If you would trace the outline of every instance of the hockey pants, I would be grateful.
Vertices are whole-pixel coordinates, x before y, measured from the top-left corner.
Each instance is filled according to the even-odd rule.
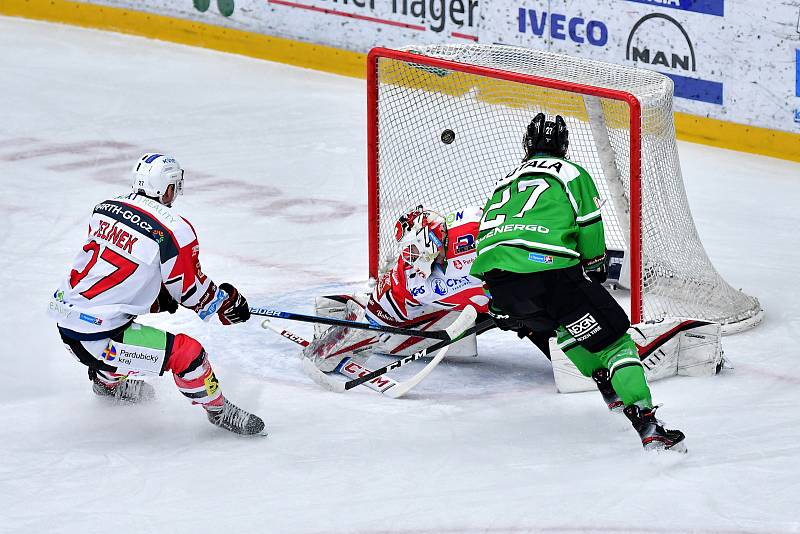
[[[485,277],[493,301],[492,306],[518,319],[533,332],[550,335],[555,330],[559,346],[584,376],[590,377],[595,370],[605,367],[609,370],[612,385],[625,405],[635,404],[647,408],[652,406],[651,395],[635,344],[627,333],[630,323],[626,314],[605,288],[585,277],[580,266],[529,273],[517,273],[502,271],[489,271]]]
[[[143,374],[162,374],[167,370],[173,372],[173,378],[180,392],[192,402],[206,407],[221,406],[225,401],[206,353],[198,341],[184,334],[173,334],[134,322],[121,329],[109,332],[110,336],[97,339],[76,339],[75,333],[59,328],[60,335],[68,351],[90,369],[90,375],[108,387],[112,387],[128,377]]]

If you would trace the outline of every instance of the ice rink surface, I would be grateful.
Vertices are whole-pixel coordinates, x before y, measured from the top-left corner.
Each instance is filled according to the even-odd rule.
[[[195,336],[207,347],[227,397],[266,419],[270,437],[244,440],[214,428],[177,391],[169,375],[154,382],[159,398],[154,404],[115,408],[92,395],[85,370],[66,353],[44,308],[82,242],[86,220],[96,202],[127,190],[129,168],[142,151],[157,150],[174,154],[186,169],[186,193],[176,205],[199,232],[203,270],[218,282],[232,281],[255,304],[309,314],[313,295],[359,290],[366,281],[365,82],[204,50],[107,33],[0,17],[0,278],[4,307],[0,322],[0,533],[424,533],[621,532],[800,533],[800,402],[798,266],[800,262],[800,164],[679,142],[682,169],[697,228],[715,266],[730,283],[759,298],[767,316],[756,330],[724,339],[726,354],[736,368],[712,379],[677,377],[652,384],[661,417],[686,433],[689,455],[645,455],[627,421],[606,412],[597,393],[556,395],[548,361],[512,334],[490,333],[480,338],[478,363],[444,363],[406,399],[391,400],[363,388],[340,396],[323,390],[302,373],[296,347],[253,322],[232,327],[203,323],[190,312],[145,318],[144,322]],[[286,322],[286,326],[310,337],[310,325]]]

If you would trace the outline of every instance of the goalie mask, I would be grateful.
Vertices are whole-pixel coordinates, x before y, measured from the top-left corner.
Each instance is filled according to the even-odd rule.
[[[444,218],[437,213],[419,206],[413,210],[399,218],[395,226],[395,237],[397,241],[400,256],[404,262],[414,268],[426,278],[430,275],[433,263],[442,250],[446,251],[447,243],[447,232]]]
[[[545,154],[561,158],[565,157],[569,146],[568,131],[566,124],[562,116],[556,115],[555,122],[547,121],[544,113],[538,113],[528,126],[523,139],[523,145],[525,152],[525,159],[529,159],[537,154]]]
[[[170,185],[174,185],[174,193],[173,200],[183,193],[184,172],[177,160],[167,155],[152,153],[146,153],[137,161],[132,170],[131,185],[133,192],[156,198],[160,201]]]

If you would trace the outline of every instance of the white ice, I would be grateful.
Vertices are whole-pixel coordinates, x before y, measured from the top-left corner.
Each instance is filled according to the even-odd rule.
[[[129,165],[146,149],[172,152],[186,167],[186,193],[177,204],[199,232],[204,270],[219,282],[233,281],[252,303],[309,314],[313,295],[360,289],[366,280],[365,81],[139,38],[0,17],[0,277],[4,305],[0,321],[0,533],[290,533],[751,532],[800,532],[800,429],[798,352],[800,309],[798,296],[800,164],[680,142],[682,168],[695,220],[713,263],[729,282],[760,298],[767,318],[756,330],[725,339],[725,351],[737,369],[709,379],[674,378],[652,384],[663,419],[686,432],[689,455],[645,455],[628,423],[606,413],[596,393],[557,395],[547,361],[511,334],[493,333],[480,338],[480,362],[443,364],[405,400],[392,400],[365,389],[339,395],[322,390],[302,373],[295,346],[253,322],[233,327],[205,324],[188,311],[146,319],[150,324],[196,336],[208,349],[227,397],[264,417],[271,433],[266,439],[241,439],[215,428],[177,392],[169,376],[156,381],[158,402],[134,407],[113,407],[92,395],[84,369],[67,354],[43,308],[80,244],[92,204],[126,189]],[[285,326],[310,336],[310,325],[288,322]]]

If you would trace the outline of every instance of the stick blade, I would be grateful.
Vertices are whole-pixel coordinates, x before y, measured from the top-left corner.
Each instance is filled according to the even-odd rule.
[[[477,317],[477,313],[474,307],[469,304],[449,327],[444,328],[451,340],[458,337],[474,323]]]
[[[392,387],[383,392],[383,394],[395,399],[402,397],[429,375],[438,364],[442,361],[446,354],[450,345],[448,345],[439,350],[435,357],[421,370],[411,378]]]
[[[331,378],[317,368],[315,364],[308,358],[304,357],[302,362],[303,370],[314,382],[331,391],[338,393],[343,393],[345,390],[345,383]]]

